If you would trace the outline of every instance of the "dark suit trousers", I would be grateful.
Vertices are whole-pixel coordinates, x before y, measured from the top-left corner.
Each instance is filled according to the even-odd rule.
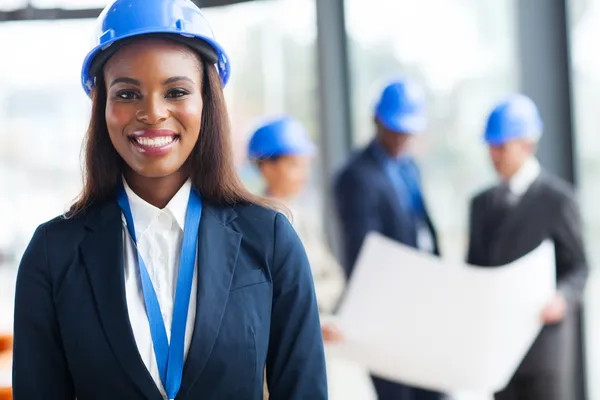
[[[398,383],[390,381],[373,376],[371,376],[377,395],[378,400],[440,400],[442,396],[439,393],[417,388],[411,387]]]
[[[509,384],[504,390],[494,396],[496,400],[573,400],[574,387],[576,318],[569,313],[564,322],[560,324],[546,327],[542,331]]]
[[[573,391],[569,387],[571,380],[566,377],[565,374],[546,372],[533,375],[515,376],[507,387],[502,391],[495,395],[495,400],[574,400],[571,398]]]

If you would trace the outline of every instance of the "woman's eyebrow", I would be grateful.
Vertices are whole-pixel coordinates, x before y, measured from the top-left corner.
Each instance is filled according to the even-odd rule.
[[[187,81],[191,83],[194,83],[194,81],[190,78],[186,76],[175,76],[171,77],[162,82],[163,85],[171,84],[180,81]]]
[[[115,84],[122,83],[132,84],[137,86],[141,86],[141,83],[137,80],[132,78],[126,77],[119,77],[112,81],[112,82],[110,85],[110,87],[114,86]]]

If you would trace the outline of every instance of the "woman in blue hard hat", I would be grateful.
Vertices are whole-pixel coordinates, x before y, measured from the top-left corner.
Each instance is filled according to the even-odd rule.
[[[92,114],[85,144],[84,191],[67,214],[39,226],[22,258],[17,281],[14,330],[13,390],[15,400],[56,399],[262,399],[264,368],[272,397],[280,399],[327,399],[327,389],[322,338],[310,267],[301,242],[286,217],[273,210],[267,201],[249,194],[240,183],[233,166],[228,121],[222,89],[229,78],[229,61],[199,9],[188,0],[115,0],[101,13],[97,45],[83,61],[82,84],[93,100]]]
[[[298,208],[295,200],[305,187],[308,179],[311,162],[316,150],[314,144],[310,140],[303,126],[296,120],[290,117],[283,116],[265,122],[254,131],[249,142],[248,149],[249,158],[256,164],[266,183],[266,191],[269,196],[283,203],[292,210],[293,224],[306,249],[312,270],[320,313],[327,315],[332,313],[341,295],[345,285],[343,270],[326,245],[321,234],[308,216],[302,214]],[[327,329],[323,332],[326,340],[332,335],[332,331]]]
[[[282,116],[264,122],[252,133],[248,146],[248,157],[257,166],[266,184],[266,192],[268,196],[284,204],[292,210],[293,224],[305,247],[312,271],[319,310],[324,317],[332,313],[341,295],[345,285],[343,270],[325,244],[324,239],[316,227],[308,217],[302,214],[295,203],[296,198],[305,187],[309,176],[310,164],[316,150],[300,122],[288,116]],[[324,324],[322,328],[324,342],[335,341],[341,335],[332,325]]]

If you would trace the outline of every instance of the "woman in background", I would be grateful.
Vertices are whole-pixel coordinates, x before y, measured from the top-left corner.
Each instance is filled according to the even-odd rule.
[[[266,184],[266,192],[269,197],[281,202],[291,210],[293,225],[305,247],[312,271],[319,309],[322,314],[327,315],[333,312],[345,287],[345,277],[341,267],[327,246],[321,231],[310,217],[302,213],[297,206],[296,197],[305,189],[310,171],[310,165],[316,149],[303,127],[298,121],[287,116],[266,121],[253,132],[249,143],[248,156],[257,166]]]
[[[252,134],[248,147],[248,157],[258,168],[266,184],[266,194],[291,209],[293,225],[305,247],[310,263],[315,286],[319,311],[325,318],[333,312],[345,287],[345,280],[343,270],[326,245],[322,234],[312,221],[300,212],[295,203],[296,198],[306,186],[311,162],[316,150],[303,127],[298,121],[288,116],[284,116],[263,122]],[[325,342],[332,342],[342,337],[332,325],[322,324],[322,332]],[[266,385],[265,387],[264,399],[270,398]]]

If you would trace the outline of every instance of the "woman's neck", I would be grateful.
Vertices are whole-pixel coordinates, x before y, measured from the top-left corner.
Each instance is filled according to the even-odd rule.
[[[145,201],[160,209],[164,208],[184,184],[189,176],[186,174],[178,172],[165,177],[151,178],[142,176],[128,169],[124,174],[127,183],[132,190],[141,198]]]
[[[290,202],[291,200],[289,196],[286,196],[286,194],[275,189],[275,190],[271,189],[267,189],[266,193],[268,197],[270,197],[278,201],[286,204]]]

